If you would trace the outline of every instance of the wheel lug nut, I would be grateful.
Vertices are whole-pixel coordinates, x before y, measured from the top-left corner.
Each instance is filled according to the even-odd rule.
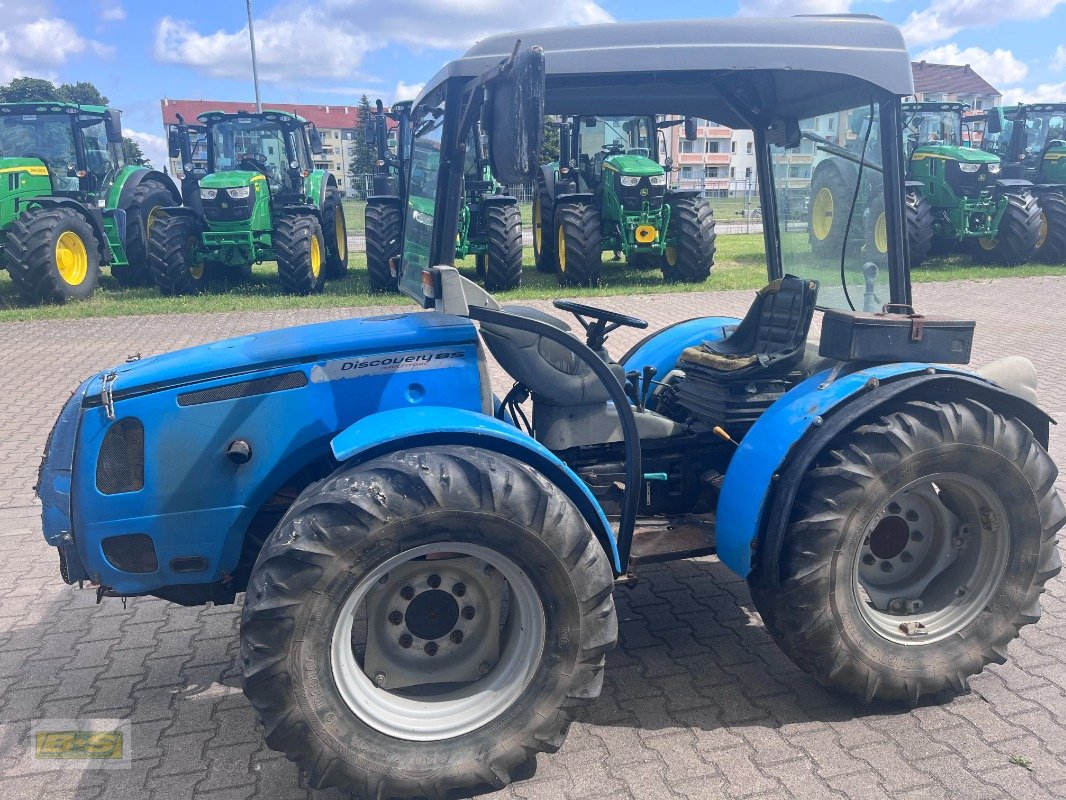
[[[441,583],[441,579],[439,575],[433,574],[427,578],[427,583],[431,588],[435,589],[439,587]]]
[[[430,656],[434,656],[438,651],[438,646],[436,642],[430,641],[425,644],[424,649],[425,653]]]
[[[399,643],[402,648],[407,649],[411,647],[413,642],[412,636],[406,633],[399,636]]]
[[[479,665],[479,671],[481,675],[485,675],[489,672],[490,668],[489,664],[486,662],[481,662]]]
[[[466,620],[472,620],[476,614],[475,609],[471,606],[466,606],[462,609],[461,616]]]
[[[919,530],[915,530],[911,532],[910,537],[913,541],[918,542],[922,541],[925,535]]]
[[[909,510],[905,516],[907,520],[913,522],[918,520],[919,516],[917,512],[913,510]]]
[[[908,551],[903,551],[900,556],[900,560],[905,563],[910,563],[913,559],[913,555]]]
[[[961,598],[967,593],[968,589],[964,586],[961,586],[956,589],[956,595]]]
[[[407,601],[411,600],[414,596],[414,589],[409,585],[402,587],[400,595],[403,600]]]
[[[458,581],[453,587],[453,594],[458,597],[462,597],[466,594],[467,588],[464,583]]]
[[[378,671],[374,677],[374,681],[378,686],[382,686],[386,683],[387,677],[384,672]]]
[[[893,565],[888,561],[883,561],[881,564],[881,570],[884,572],[891,572],[893,569]]]
[[[397,610],[395,610],[390,613],[388,618],[390,623],[394,625],[400,625],[403,619],[403,616],[401,612]]]
[[[900,504],[893,502],[888,505],[887,510],[890,514],[899,514],[901,510]]]
[[[876,561],[875,557],[871,554],[865,554],[862,559],[863,563],[867,565],[873,565]]]
[[[462,631],[456,630],[451,632],[450,637],[451,641],[456,644],[460,644],[463,640],[463,635]]]

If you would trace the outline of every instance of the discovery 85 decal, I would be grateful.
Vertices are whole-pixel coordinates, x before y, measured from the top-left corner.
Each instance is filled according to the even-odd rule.
[[[476,365],[476,356],[473,349],[459,346],[396,352],[336,359],[315,365],[311,371],[310,378],[313,384],[361,377],[404,373],[430,369],[436,369]]]

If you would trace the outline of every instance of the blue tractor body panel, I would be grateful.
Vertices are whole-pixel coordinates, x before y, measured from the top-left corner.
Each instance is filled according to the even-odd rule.
[[[532,465],[561,488],[583,513],[610,558],[616,574],[623,572],[613,531],[601,507],[588,487],[563,461],[537,441],[512,425],[482,413],[449,406],[423,406],[415,408],[398,408],[384,411],[361,419],[335,437],[331,444],[335,458],[342,462],[354,458],[372,457],[383,453],[407,448],[413,445],[440,444],[464,444],[496,451]]]

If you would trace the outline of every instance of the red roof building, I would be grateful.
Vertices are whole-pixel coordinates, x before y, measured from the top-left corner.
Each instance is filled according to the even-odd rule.
[[[999,105],[1002,97],[1001,93],[968,65],[935,64],[922,61],[912,63],[912,71],[915,87],[915,100],[919,102],[927,101],[936,102],[962,102],[974,109],[983,109]]]

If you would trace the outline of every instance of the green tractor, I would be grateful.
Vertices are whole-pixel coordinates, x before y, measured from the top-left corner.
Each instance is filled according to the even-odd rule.
[[[1066,263],[1066,103],[1043,103],[990,109],[983,117],[986,124],[980,147],[1001,157],[1004,177],[1032,180],[1041,208],[1040,238],[1035,258],[1041,262],[1056,264]]]
[[[184,206],[159,209],[153,222],[151,241],[151,266],[156,285],[166,295],[199,293],[213,277],[248,275],[252,264],[276,260],[283,289],[292,294],[307,295],[321,290],[326,279],[344,277],[348,267],[347,233],[340,192],[335,178],[327,171],[313,168],[312,155],[322,153],[321,136],[311,124],[295,114],[274,110],[258,112],[206,112],[197,118],[206,129],[207,170],[197,168],[191,159],[190,128],[181,119],[168,138],[171,156],[182,160]]]
[[[516,197],[506,194],[491,172],[479,129],[476,125],[467,144],[463,184],[464,203],[460,209],[460,222],[456,243],[456,258],[474,256],[477,275],[489,291],[503,291],[520,287],[523,255],[521,214]],[[396,280],[392,271],[392,260],[398,256],[402,241],[403,205],[408,189],[408,181],[420,182],[427,175],[437,175],[438,164],[412,163],[410,152],[410,102],[397,103],[386,113],[379,99],[367,129],[377,151],[373,195],[368,198],[365,214],[366,247],[370,287],[373,292],[396,291]],[[389,147],[389,120],[393,121],[396,134],[394,148]]]
[[[156,208],[181,201],[177,186],[167,175],[150,168],[124,164],[120,111],[99,106],[52,102],[0,103],[0,266],[7,269],[20,296],[30,303],[62,302],[91,295],[98,285],[101,265],[110,265],[112,276],[124,286],[138,286],[148,281],[148,226]]]
[[[542,272],[555,272],[562,285],[590,286],[598,282],[605,250],[624,255],[629,265],[639,268],[659,267],[667,280],[699,283],[707,279],[712,268],[715,249],[715,222],[709,205],[698,191],[668,191],[666,169],[659,163],[660,131],[683,120],[656,123],[655,116],[577,116],[560,122],[560,161],[543,165],[538,175],[533,210],[533,239],[536,268]],[[696,139],[695,118],[686,118],[686,139]]]

